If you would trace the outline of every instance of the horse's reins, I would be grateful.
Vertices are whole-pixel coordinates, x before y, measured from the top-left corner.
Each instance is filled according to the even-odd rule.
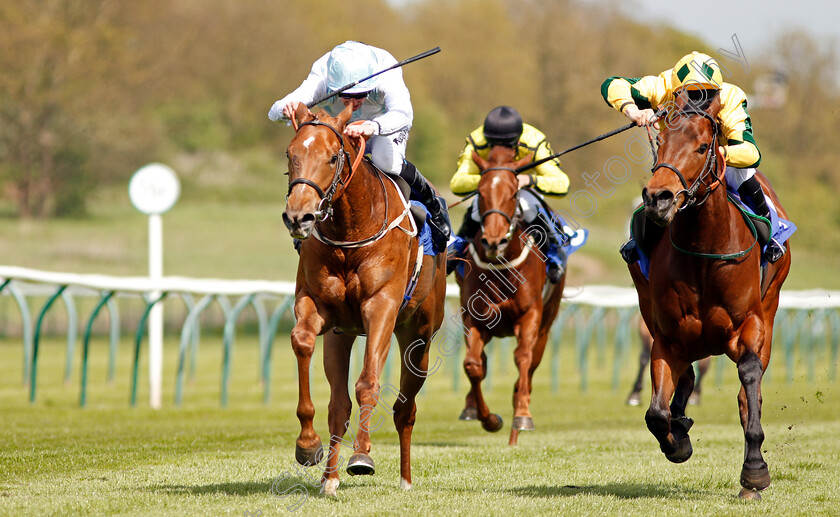
[[[346,181],[341,178],[341,173],[344,168],[345,161],[349,161],[349,153],[345,150],[344,140],[341,134],[334,128],[328,124],[317,120],[313,120],[302,123],[299,127],[295,124],[296,131],[303,127],[308,125],[315,126],[323,126],[331,130],[338,138],[341,148],[337,155],[336,165],[332,181],[325,191],[316,183],[306,178],[297,178],[289,182],[287,197],[290,195],[293,187],[298,184],[303,184],[315,189],[321,200],[317,210],[314,215],[319,222],[328,219],[332,214],[332,207],[333,199],[340,185],[346,188],[358,168],[359,164],[364,153],[365,139],[361,138],[360,147],[357,157],[351,168],[351,172]]]
[[[574,146],[563,151],[540,159],[520,167],[513,171],[517,174],[538,166],[542,164],[555,159],[570,152],[613,136],[637,126],[634,121],[628,124],[598,136],[585,142]],[[471,198],[477,194],[477,190],[466,195],[460,200],[450,205],[450,208],[455,206]],[[656,152],[653,146],[652,137],[649,131],[648,135],[651,142],[651,148],[653,156],[656,157]],[[661,117],[666,111],[663,109],[655,113],[655,117]]]
[[[303,184],[314,188],[321,199],[319,210],[315,212],[316,219],[320,222],[329,218],[332,213],[332,204],[346,189],[359,167],[364,151],[365,143],[364,138],[360,138],[360,148],[356,158],[351,167],[351,171],[346,181],[342,179],[340,175],[349,156],[345,148],[343,137],[335,128],[318,120],[303,122],[300,127],[307,125],[328,127],[337,137],[341,146],[333,179],[326,192],[314,182],[305,178],[300,178],[290,181],[289,188],[289,194],[294,184]],[[315,236],[319,241],[332,246],[343,248],[358,248],[366,246],[379,240],[391,229],[398,226],[409,212],[409,207],[389,225],[388,216],[389,204],[386,185],[382,177],[382,173],[376,170],[375,175],[379,181],[385,202],[384,215],[382,226],[373,236],[356,241],[335,241],[324,236],[316,228]],[[402,231],[412,236],[416,234],[416,230],[406,230],[400,227]],[[344,187],[336,197],[339,185]]]
[[[514,214],[510,215],[503,211],[503,210],[492,208],[485,211],[480,214],[480,220],[482,231],[484,231],[484,222],[486,217],[491,214],[498,214],[503,216],[509,223],[509,228],[505,238],[510,240],[516,227],[520,210],[519,203],[519,191],[518,187],[514,197],[516,200]],[[508,167],[490,167],[480,172],[480,174],[483,175],[488,172],[497,170],[510,171],[516,178],[516,170]]]
[[[694,205],[699,207],[707,200],[711,193],[720,183],[717,158],[718,136],[719,125],[716,119],[705,111],[699,110],[679,110],[676,115],[700,115],[711,122],[713,134],[713,140],[706,153],[703,169],[699,177],[690,186],[686,180],[682,172],[675,166],[669,163],[657,161],[651,169],[651,173],[655,173],[659,168],[667,168],[676,174],[684,188],[675,194],[675,198],[682,193],[685,197],[685,202],[676,210],[681,211]],[[701,185],[708,186],[705,195],[700,201],[695,200],[695,196]],[[706,185],[705,178],[710,174],[714,177],[715,181]]]
[[[713,135],[712,143],[706,153],[706,158],[701,175],[689,186],[684,176],[678,168],[666,162],[657,162],[651,169],[652,174],[661,168],[667,168],[675,173],[683,186],[683,190],[679,191],[675,196],[684,193],[687,201],[676,210],[681,211],[691,206],[700,206],[704,204],[714,189],[721,184],[717,164],[718,131],[719,125],[716,119],[708,113],[701,110],[692,109],[688,110],[680,110],[675,114],[698,115],[708,119],[712,125]],[[672,247],[682,253],[694,257],[730,260],[745,257],[758,242],[757,230],[749,217],[744,217],[753,236],[753,243],[746,249],[735,253],[723,254],[696,252],[681,248],[673,241],[672,226],[669,225],[669,237]],[[705,179],[710,173],[716,180],[708,185],[705,195],[700,201],[696,201],[694,196],[701,185],[705,185]]]

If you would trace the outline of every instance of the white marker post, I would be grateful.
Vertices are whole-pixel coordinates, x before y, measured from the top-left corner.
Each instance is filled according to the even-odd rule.
[[[158,163],[152,163],[137,170],[129,182],[129,195],[133,204],[140,212],[149,215],[149,277],[153,284],[157,282],[163,277],[162,214],[169,210],[178,199],[180,192],[180,183],[174,171],[168,166]],[[148,323],[149,351],[150,406],[158,410],[161,406],[163,338],[163,304],[157,304],[150,310]],[[156,290],[149,293],[150,300],[156,300],[162,293]]]

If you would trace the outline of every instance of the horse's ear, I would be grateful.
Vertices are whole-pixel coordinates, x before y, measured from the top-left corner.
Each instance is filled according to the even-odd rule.
[[[336,118],[339,125],[338,129],[343,130],[347,123],[350,119],[353,113],[352,104],[348,104],[345,108]]]
[[[721,102],[720,91],[718,90],[715,94],[710,103],[706,111],[713,117],[716,118],[721,109],[722,105]]]
[[[474,162],[478,165],[479,169],[483,171],[489,167],[489,162],[480,157],[477,152],[474,149],[472,152],[472,158]]]
[[[686,89],[683,89],[676,93],[674,101],[679,111],[683,110],[688,103],[689,99],[688,94]]]
[[[534,153],[532,152],[527,155],[514,163],[512,168],[517,169],[532,162],[533,160]]]
[[[294,118],[296,123],[295,126],[297,128],[303,123],[314,119],[315,117],[306,105],[307,104],[300,102],[294,114]]]

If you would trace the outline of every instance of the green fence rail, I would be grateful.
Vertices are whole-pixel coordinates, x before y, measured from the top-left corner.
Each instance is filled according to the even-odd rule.
[[[164,279],[162,285],[149,285],[148,279],[118,279],[96,276],[58,274],[0,267],[0,296],[12,296],[21,318],[23,350],[23,383],[29,385],[29,402],[36,402],[40,345],[46,315],[60,297],[64,305],[67,325],[65,383],[70,380],[78,332],[77,296],[95,299],[94,307],[83,326],[79,405],[85,408],[87,401],[88,363],[94,323],[107,306],[110,317],[109,336],[108,380],[113,380],[121,328],[117,297],[133,296],[141,300],[144,310],[134,333],[131,379],[130,405],[137,405],[138,376],[148,314],[154,306],[168,297],[179,297],[188,311],[181,325],[175,380],[174,405],[182,405],[186,376],[193,377],[199,349],[200,317],[215,301],[224,316],[220,392],[220,405],[227,406],[237,323],[243,311],[250,307],[255,313],[259,331],[259,343],[256,378],[263,386],[263,402],[267,404],[270,398],[273,347],[282,318],[293,319],[293,285],[288,283],[203,281],[194,279]],[[574,356],[565,359],[574,362],[580,378],[580,390],[585,391],[589,383],[589,370],[592,363],[604,365],[609,347],[608,332],[613,334],[612,348],[611,387],[618,390],[621,372],[638,364],[636,357],[640,345],[637,330],[638,311],[633,290],[601,286],[568,289],[560,313],[553,325],[545,361],[550,371],[552,392],[560,390],[561,344],[564,336],[574,342]],[[840,308],[833,305],[840,297],[824,292],[791,292],[783,301],[777,315],[774,332],[774,356],[783,358],[788,383],[792,380],[797,360],[804,361],[809,379],[815,380],[818,367],[833,381],[837,375],[840,338]],[[504,373],[512,359],[513,339],[500,339],[491,343],[488,348],[498,371]],[[451,375],[452,390],[461,390],[463,351],[446,355],[446,368]],[[386,382],[399,368],[398,347],[393,346],[382,374]],[[457,287],[449,290],[446,322],[458,312]],[[45,299],[33,326],[30,316],[29,300]],[[357,374],[361,369],[362,347],[355,347],[351,367]],[[726,361],[717,361],[714,377],[720,385]],[[494,371],[491,367],[484,383],[492,386]],[[162,292],[158,298],[148,299],[148,292]],[[192,295],[202,295],[197,304]]]

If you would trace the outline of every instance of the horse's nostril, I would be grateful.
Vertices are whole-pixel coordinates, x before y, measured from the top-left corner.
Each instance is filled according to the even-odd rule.
[[[508,239],[506,238],[502,238],[499,243],[499,247],[503,247],[507,245],[508,243]]]
[[[302,224],[314,222],[316,218],[315,219],[315,214],[310,212],[306,212],[301,218],[300,221]]]
[[[673,198],[673,194],[670,190],[666,190],[659,192],[656,196],[657,200],[666,200],[671,199]]]
[[[482,246],[487,247],[489,247],[489,241],[485,238],[481,238],[480,243],[481,241]]]

